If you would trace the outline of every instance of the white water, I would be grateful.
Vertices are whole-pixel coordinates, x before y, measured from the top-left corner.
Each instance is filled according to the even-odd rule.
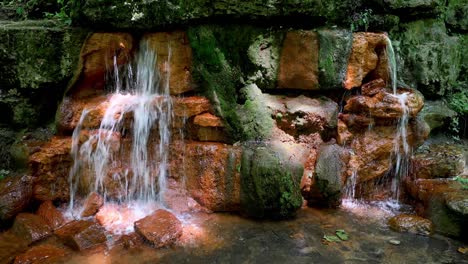
[[[98,107],[106,108],[99,129],[92,131],[88,131],[89,137],[80,146],[80,139],[83,133],[82,124],[89,112],[97,109],[85,109],[73,134],[72,149],[72,155],[74,163],[69,176],[71,193],[70,212],[74,211],[78,194],[85,198],[90,192],[96,192],[102,195],[105,199],[120,203],[127,203],[129,209],[135,208],[135,215],[141,218],[147,214],[151,213],[151,209],[142,211],[134,204],[149,204],[158,203],[157,207],[164,206],[164,195],[168,170],[168,160],[169,144],[171,139],[170,126],[172,119],[172,101],[169,91],[170,68],[167,61],[164,77],[158,72],[156,53],[148,47],[148,43],[143,43],[135,59],[135,66],[128,64],[122,72],[126,73],[124,77],[114,59],[113,76],[113,92],[108,96],[108,100]],[[125,148],[123,141],[130,139],[131,147]],[[168,62],[172,52],[169,46]]]

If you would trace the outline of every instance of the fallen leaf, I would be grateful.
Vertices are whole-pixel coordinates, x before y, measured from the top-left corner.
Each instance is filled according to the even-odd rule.
[[[343,241],[345,241],[349,239],[349,235],[344,231],[346,230],[341,229],[337,229],[335,233],[337,237]]]
[[[329,242],[339,242],[341,241],[337,236],[331,235],[324,235],[323,239]]]
[[[463,254],[467,254],[468,252],[468,247],[462,248],[464,247],[459,247],[458,249],[458,253],[459,252]]]

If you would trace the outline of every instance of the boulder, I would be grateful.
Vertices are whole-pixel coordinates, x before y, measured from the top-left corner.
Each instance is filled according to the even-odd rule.
[[[449,120],[455,118],[458,114],[446,105],[444,101],[440,100],[434,101],[429,101],[425,100],[423,108],[419,114],[419,118],[421,118],[428,126],[430,131],[434,130],[441,127],[444,127],[444,125],[448,124]]]
[[[92,192],[87,198],[84,203],[83,210],[81,213],[81,217],[87,217],[95,215],[99,210],[102,205],[104,204],[104,200],[102,196],[95,192]]]
[[[42,203],[39,207],[36,213],[36,214],[40,216],[48,223],[52,230],[55,230],[61,226],[65,223],[65,219],[60,211],[53,205],[52,201],[49,200]]]
[[[314,90],[319,88],[318,64],[319,64],[319,45],[317,33],[313,31],[288,31],[285,37],[281,51],[278,79],[278,88],[290,88],[310,90]]]
[[[170,90],[170,94],[176,95],[193,90],[193,86],[191,77],[192,61],[192,51],[186,33],[183,31],[174,31],[168,32],[148,33],[143,36],[142,41],[146,41],[149,47],[151,47],[155,52],[157,56],[157,65],[156,69],[163,75],[162,82],[170,74],[169,84]],[[171,61],[167,61],[169,57]]]
[[[19,213],[16,217],[12,227],[12,231],[19,237],[26,239],[30,244],[36,242],[45,238],[52,235],[51,228],[43,218],[37,215],[32,214],[28,213]]]
[[[63,261],[65,256],[69,253],[65,249],[52,245],[45,244],[43,245],[38,245],[31,248],[24,253],[17,256],[14,261],[14,264],[19,264],[40,263],[54,263]]]
[[[393,217],[389,220],[389,225],[392,230],[400,232],[407,232],[415,234],[423,235],[428,236],[433,232],[433,226],[431,221],[416,215],[401,214]]]
[[[411,175],[415,178],[421,178],[425,179],[436,178],[442,178],[453,177],[463,173],[465,166],[465,154],[462,146],[454,144],[431,144],[422,146],[415,152],[411,159]]]
[[[168,246],[176,242],[179,237],[181,236],[183,231],[182,224],[174,215],[169,212],[165,210],[158,210],[150,215],[146,217],[135,222],[134,225],[136,232],[141,235],[144,239],[157,248]]]
[[[69,187],[68,178],[72,160],[70,155],[71,147],[71,137],[53,137],[50,141],[40,147],[39,151],[31,155],[29,161],[31,173],[35,180],[33,188],[33,198],[39,201],[57,200],[66,201],[69,199]]]
[[[91,221],[77,220],[70,222],[55,231],[55,235],[61,239],[63,243],[67,245],[76,250],[82,251],[91,248],[95,247],[104,243],[107,241],[104,228],[97,224]]]
[[[361,94],[365,96],[373,96],[377,94],[382,91],[385,91],[386,85],[385,81],[383,79],[379,78],[364,84],[361,87]]]
[[[257,218],[285,218],[293,216],[302,204],[302,197],[300,191],[300,184],[304,169],[302,164],[289,155],[287,151],[287,144],[282,144],[278,142],[278,147],[272,148],[271,146],[259,144],[244,144],[243,148],[241,166],[241,211],[249,216]]]
[[[388,80],[388,73],[383,70],[387,68],[387,59],[384,55],[383,51],[387,44],[387,36],[382,33],[359,32],[353,34],[353,41],[351,53],[349,57],[346,75],[344,82],[344,87],[349,90],[350,89],[361,86],[362,82],[367,75],[372,72],[375,73],[375,77],[379,77],[385,80]]]
[[[185,142],[187,143],[178,142],[171,146],[171,173],[172,177],[177,177],[180,181],[184,181],[189,195],[195,199],[202,206],[212,211],[238,211],[240,204],[240,172],[239,172],[241,153],[241,148],[219,143]]]
[[[33,178],[29,176],[12,176],[0,180],[0,221],[5,221],[9,220],[13,218],[19,213],[26,209],[30,202],[32,196],[32,192]]]

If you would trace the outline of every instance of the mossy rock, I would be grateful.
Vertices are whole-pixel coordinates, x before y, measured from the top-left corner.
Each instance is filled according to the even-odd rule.
[[[458,85],[460,80],[466,77],[461,70],[467,66],[463,66],[467,63],[462,60],[463,53],[465,53],[461,37],[448,35],[447,30],[444,23],[438,20],[431,19],[427,20],[419,20],[401,25],[401,32],[392,32],[391,37],[395,40],[397,40],[396,45],[399,51],[400,59],[400,75],[406,83],[415,85],[426,97],[431,98],[451,93]]]
[[[0,38],[4,41],[0,42],[0,60],[4,63],[0,64],[0,108],[9,114],[1,119],[1,123],[11,123],[18,127],[35,127],[52,120],[58,104],[78,62],[81,46],[87,34],[85,30],[65,27],[52,21],[43,21],[0,22]]]
[[[458,31],[464,31],[464,32],[468,31],[468,2],[465,0],[448,0],[447,7],[447,9],[445,13],[445,20],[448,25],[452,28]]]
[[[397,14],[403,17],[413,17],[430,16],[434,17],[444,11],[445,5],[445,0],[375,0],[373,1],[386,11]]]
[[[241,208],[242,212],[249,216],[257,218],[285,218],[293,216],[296,211],[301,207],[302,201],[302,197],[300,191],[300,182],[303,172],[303,165],[284,158],[284,154],[280,151],[276,151],[270,146],[258,144],[250,144],[246,143],[243,147],[241,166]]]

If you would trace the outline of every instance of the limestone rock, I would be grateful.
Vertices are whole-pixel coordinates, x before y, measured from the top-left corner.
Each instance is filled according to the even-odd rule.
[[[183,231],[181,222],[172,214],[170,212],[163,210],[158,210],[150,215],[146,217],[135,222],[134,226],[137,233],[144,237],[147,241],[157,248],[168,246],[176,242],[179,237],[181,236]]]
[[[29,204],[32,194],[32,190],[33,178],[29,176],[20,176],[16,177],[12,176],[4,179],[0,181],[0,221],[4,221],[9,220],[13,218],[19,213],[25,209]]]
[[[312,31],[289,31],[286,35],[281,52],[278,80],[278,88],[291,88],[311,90],[318,89],[319,85],[318,84],[318,60],[319,46],[317,33]]]
[[[16,216],[14,223],[12,227],[12,231],[18,236],[26,239],[30,243],[36,242],[49,236],[52,234],[50,226],[40,216],[28,213],[21,213]]]
[[[407,232],[426,236],[431,234],[433,231],[433,226],[431,221],[427,219],[414,215],[401,214],[394,217],[389,220],[389,224],[390,228],[396,231],[401,232]]]
[[[36,214],[40,216],[48,223],[52,230],[55,230],[61,226],[65,223],[65,220],[62,214],[53,204],[50,200],[42,203],[36,213]]]
[[[79,220],[75,220],[63,226],[55,231],[55,235],[59,237],[65,244],[76,250],[82,251],[102,244],[107,241],[107,239],[104,233],[105,229],[96,223],[89,221]]]
[[[53,263],[63,261],[65,256],[69,253],[67,251],[61,248],[51,245],[43,244],[45,245],[40,245],[32,247],[23,254],[19,255],[15,258],[14,264],[18,264],[39,263]]]
[[[344,81],[344,88],[349,89],[361,86],[363,80],[368,74],[380,68],[386,68],[387,62],[381,51],[386,47],[386,36],[382,33],[369,33],[360,32],[353,34],[353,41],[351,53],[349,58],[347,71],[345,80]],[[378,77],[382,78],[385,80],[389,79],[385,71],[384,73],[380,73]]]
[[[184,179],[188,193],[192,197],[202,206],[212,211],[238,211],[240,203],[240,172],[239,172],[241,152],[241,148],[219,143],[186,142],[184,145],[179,143],[171,145],[171,175],[180,179]]]
[[[413,156],[411,162],[411,172],[413,177],[426,179],[433,178],[442,178],[453,177],[463,173],[465,166],[465,157],[463,149],[461,146],[452,144],[433,144],[431,145],[426,145],[419,148]]]
[[[163,79],[167,78],[167,74],[170,74],[169,84],[170,90],[170,94],[175,95],[193,90],[192,80],[191,79],[192,57],[192,53],[188,38],[184,31],[175,31],[171,32],[163,32],[144,34],[142,41],[147,41],[149,46],[154,50],[157,56],[157,63],[158,65],[157,69],[162,73]],[[170,61],[168,61],[169,55],[170,53]],[[164,85],[162,82],[160,85]]]
[[[99,210],[100,208],[104,203],[103,197],[95,192],[92,192],[87,198],[84,203],[84,207],[82,213],[81,212],[81,217],[87,217],[95,215]]]
[[[71,158],[70,154],[71,146],[71,137],[53,137],[50,141],[40,147],[40,150],[30,156],[30,167],[32,175],[36,179],[33,188],[33,198],[39,201],[58,200],[67,201],[69,198],[69,189],[68,176],[71,163]]]

